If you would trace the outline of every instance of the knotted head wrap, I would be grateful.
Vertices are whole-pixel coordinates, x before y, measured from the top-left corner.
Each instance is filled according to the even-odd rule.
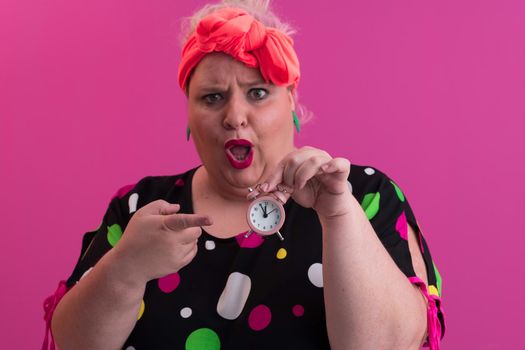
[[[243,10],[235,8],[222,8],[204,17],[199,23],[195,31],[187,41],[182,50],[182,59],[179,67],[178,76],[180,87],[185,91],[191,72],[207,54],[213,52],[223,52],[253,68],[258,68],[266,82],[271,82],[276,85],[283,86],[293,85],[294,90],[297,86],[300,75],[299,62],[293,47],[293,41],[289,36],[274,28],[267,27]]]

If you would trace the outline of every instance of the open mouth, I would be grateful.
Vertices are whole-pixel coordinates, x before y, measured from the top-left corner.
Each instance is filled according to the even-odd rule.
[[[233,158],[234,157],[239,161],[244,161],[247,157],[251,150],[251,147],[245,146],[232,146],[232,147],[227,150],[232,154]]]
[[[232,166],[237,169],[242,169],[247,167],[252,164],[253,156],[253,145],[248,140],[238,139],[230,140],[224,144],[226,155]]]

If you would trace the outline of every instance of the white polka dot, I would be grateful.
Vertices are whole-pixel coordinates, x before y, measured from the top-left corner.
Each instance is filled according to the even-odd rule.
[[[124,350],[136,350],[135,347],[131,346],[129,346]]]
[[[137,210],[137,206],[139,195],[136,193],[134,193],[130,195],[128,202],[129,209],[129,213],[132,213],[136,211]]]
[[[375,171],[373,168],[369,167],[368,167],[364,169],[364,172],[368,175],[372,175],[376,172]]]
[[[251,290],[251,280],[248,276],[238,272],[232,272],[229,276],[224,289],[219,299],[217,306],[217,311],[219,315],[228,320],[234,320],[241,314]]]
[[[80,279],[80,280],[82,279],[86,276],[92,271],[93,267],[90,267],[89,269],[84,272]]]
[[[349,182],[351,181],[347,181],[348,186],[351,193],[353,193],[353,188],[351,183]]]
[[[188,307],[184,307],[186,308],[181,309],[180,313],[181,317],[185,318],[189,318],[192,314],[192,309]]]
[[[313,263],[308,270],[308,277],[311,283],[315,286],[320,288],[323,287],[323,281],[322,264],[320,263]]]
[[[207,250],[211,250],[215,249],[215,242],[211,240],[207,240],[205,243],[205,247]]]

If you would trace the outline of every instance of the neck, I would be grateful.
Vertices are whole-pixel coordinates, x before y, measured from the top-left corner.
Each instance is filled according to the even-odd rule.
[[[248,189],[236,187],[230,185],[224,181],[220,181],[220,179],[216,179],[208,173],[204,165],[196,170],[194,177],[194,189],[196,189],[202,197],[212,199],[231,202],[231,204],[235,203],[245,205],[247,205],[247,199]]]

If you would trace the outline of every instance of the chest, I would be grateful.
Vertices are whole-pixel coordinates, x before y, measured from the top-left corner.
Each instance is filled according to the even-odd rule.
[[[316,218],[289,212],[283,230],[284,242],[273,236],[263,238],[253,234],[246,240],[242,234],[229,238],[218,238],[205,232],[199,239],[197,255],[192,262],[177,273],[176,283],[169,289],[160,286],[170,285],[169,281],[155,280],[148,284],[144,300],[147,308],[127,343],[138,349],[144,340],[159,339],[154,348],[182,348],[198,334],[206,334],[221,343],[220,349],[266,349],[277,348],[328,349],[324,312],[322,280],[321,231]],[[168,327],[153,327],[152,324]]]
[[[240,233],[245,232],[249,229],[246,219],[246,212],[248,208],[248,203],[244,204],[234,204],[214,199],[206,196],[196,195],[193,199],[193,209],[194,213],[208,215],[212,218],[213,224],[205,228],[206,231],[213,236],[224,239],[233,237]]]

